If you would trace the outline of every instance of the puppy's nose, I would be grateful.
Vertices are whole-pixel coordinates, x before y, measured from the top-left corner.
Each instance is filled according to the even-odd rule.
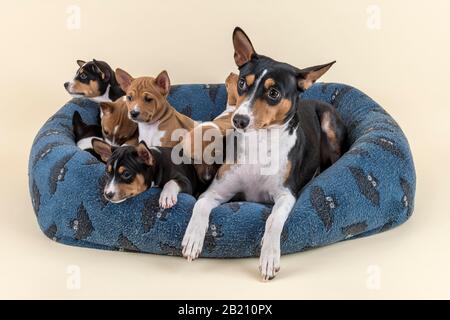
[[[135,119],[136,118],[140,115],[140,111],[136,110],[131,110],[130,113],[131,118]]]
[[[66,82],[65,81],[64,86],[67,91],[68,88],[70,83],[69,82]]]
[[[111,200],[114,196],[116,194],[113,192],[105,192],[104,195],[107,200]]]
[[[247,115],[235,114],[233,118],[233,123],[236,129],[244,129],[249,125],[250,119]]]

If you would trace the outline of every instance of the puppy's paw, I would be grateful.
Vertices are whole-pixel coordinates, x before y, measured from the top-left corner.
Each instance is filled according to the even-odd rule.
[[[270,236],[269,239],[263,241],[260,258],[260,263],[259,268],[263,281],[267,281],[273,279],[280,270],[280,260],[281,254],[280,249],[280,245],[279,241],[269,240]]]
[[[177,193],[171,193],[166,190],[163,190],[161,193],[159,200],[159,206],[163,209],[168,209],[174,206],[177,202]]]
[[[189,262],[195,260],[201,253],[207,228],[207,222],[205,223],[199,219],[192,219],[189,223],[182,241],[182,254]]]

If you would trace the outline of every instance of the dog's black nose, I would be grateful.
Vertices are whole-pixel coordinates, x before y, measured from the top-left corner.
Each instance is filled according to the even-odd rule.
[[[65,89],[67,89],[69,85],[69,82],[65,82],[64,85]]]
[[[110,200],[114,197],[115,193],[113,192],[105,192],[104,194],[106,199],[109,200]]]
[[[131,118],[136,118],[140,115],[140,111],[135,110],[131,110],[130,113]]]
[[[233,118],[233,123],[236,129],[244,129],[249,125],[250,119],[247,115],[235,114]]]

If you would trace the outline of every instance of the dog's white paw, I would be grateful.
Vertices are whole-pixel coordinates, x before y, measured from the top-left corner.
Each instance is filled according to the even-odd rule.
[[[208,226],[208,222],[205,223],[198,218],[196,219],[192,219],[189,223],[182,241],[182,254],[189,262],[195,260],[201,253],[207,228]]]
[[[280,270],[280,259],[281,255],[280,248],[280,243],[269,237],[267,240],[263,240],[262,245],[260,259],[260,263],[259,268],[263,281],[267,281],[273,279]]]
[[[160,207],[163,209],[167,209],[173,207],[177,202],[177,198],[179,191],[179,187],[177,183],[175,181],[171,180],[171,181],[167,182],[162,191],[160,195],[159,202]]]

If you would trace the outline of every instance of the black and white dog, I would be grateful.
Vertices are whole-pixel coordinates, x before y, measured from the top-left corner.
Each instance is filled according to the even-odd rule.
[[[260,271],[264,280],[272,279],[280,269],[280,238],[285,222],[291,211],[302,188],[319,172],[337,160],[342,153],[346,133],[344,125],[333,107],[329,104],[317,101],[302,100],[298,95],[308,88],[331,67],[334,62],[304,69],[299,69],[288,64],[278,62],[270,58],[256,53],[248,37],[239,27],[233,31],[234,58],[240,72],[238,83],[238,96],[237,107],[231,119],[238,136],[256,135],[257,143],[251,145],[266,148],[265,154],[269,156],[271,162],[275,162],[276,172],[265,171],[265,165],[260,163],[242,163],[222,165],[211,185],[200,197],[194,206],[193,213],[182,242],[183,254],[188,260],[196,259],[201,253],[212,209],[240,194],[248,201],[275,204],[266,222],[260,257]],[[246,139],[238,139],[236,150],[237,157],[248,151],[249,145],[245,143]]]
[[[73,80],[65,83],[64,84],[65,89],[74,97],[84,97],[97,102],[108,102],[115,101],[126,94],[123,91],[116,80],[115,74],[111,67],[106,62],[93,59],[92,61],[87,62],[80,60],[76,60],[79,67]]]

